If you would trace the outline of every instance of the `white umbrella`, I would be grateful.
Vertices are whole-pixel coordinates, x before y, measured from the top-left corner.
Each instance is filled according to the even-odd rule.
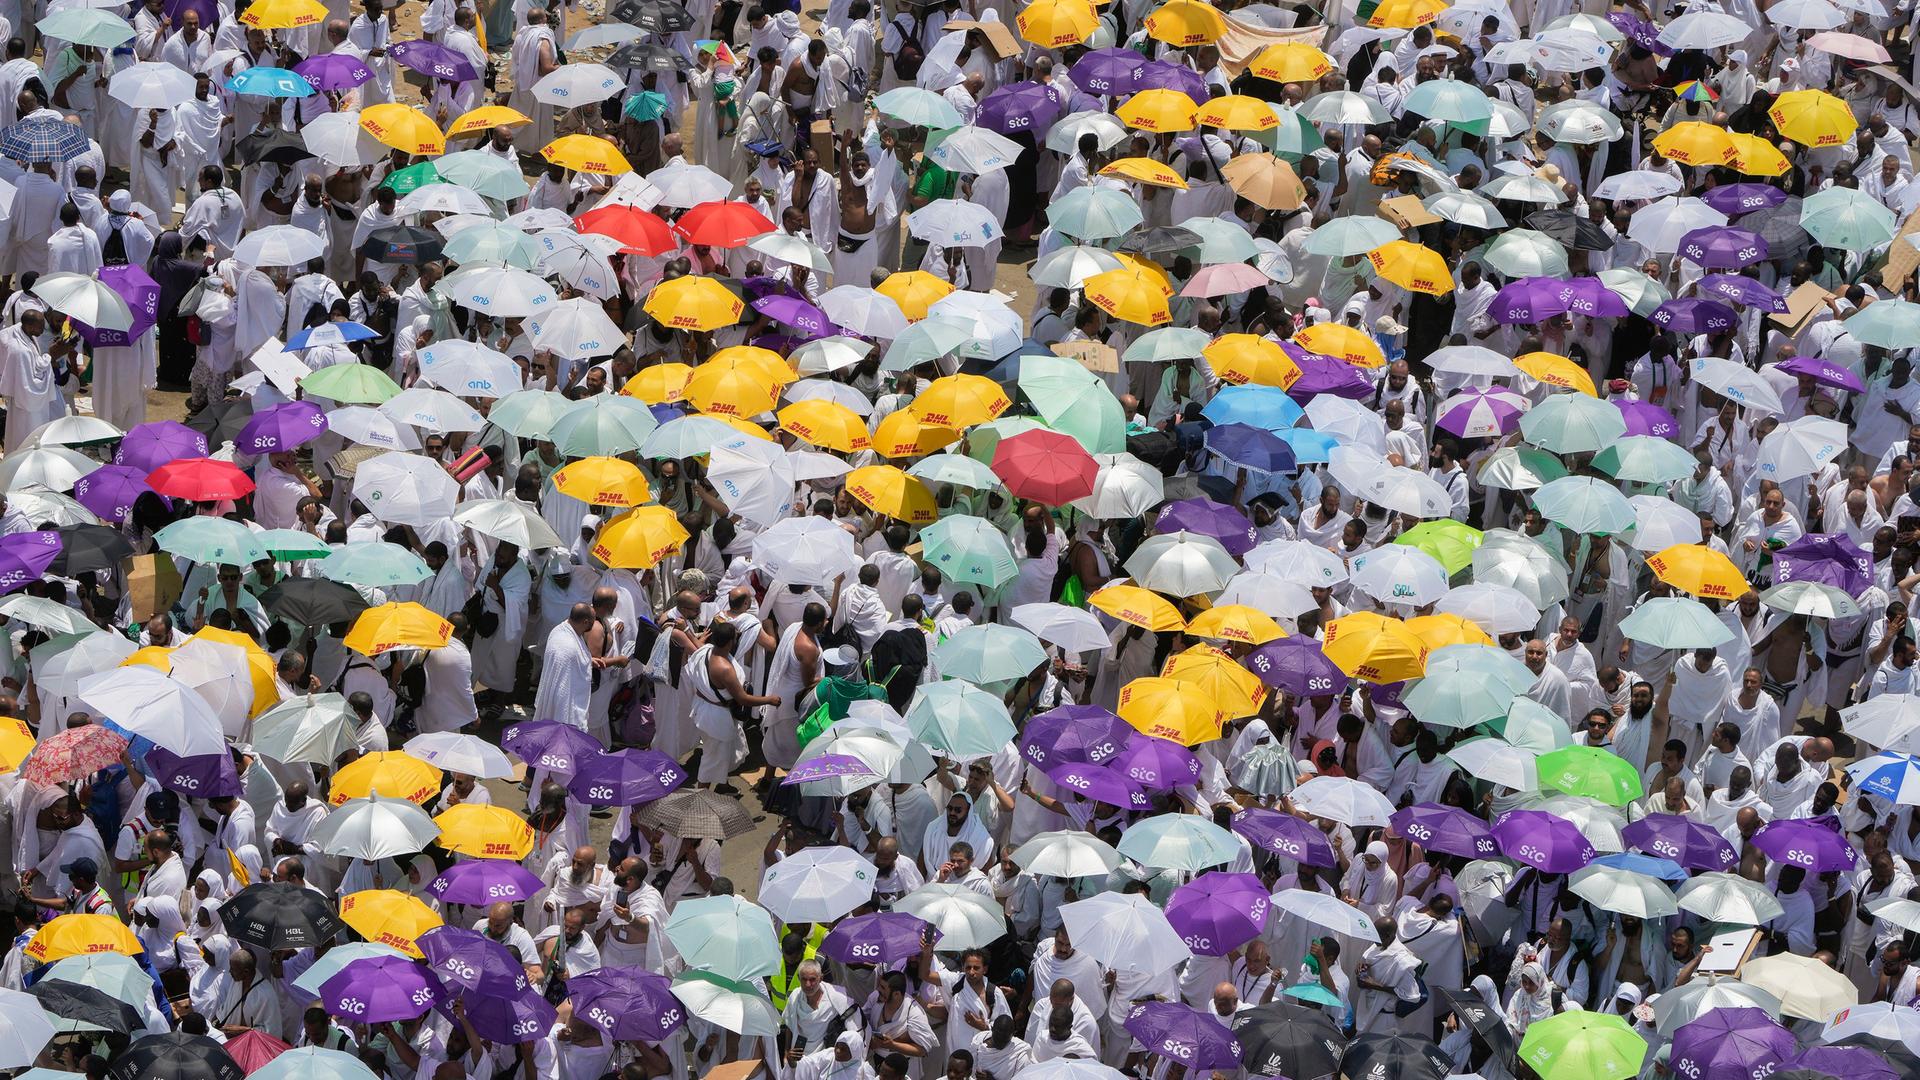
[[[542,316],[554,310],[560,304],[557,295],[544,279],[528,271],[513,267],[478,264],[464,267],[443,279],[437,290],[454,303],[500,318]]]
[[[1052,288],[1078,289],[1089,278],[1098,274],[1121,268],[1124,264],[1108,250],[1088,245],[1071,244],[1054,250],[1038,260],[1029,274],[1030,280],[1036,285]]]
[[[1422,203],[1429,212],[1454,223],[1488,230],[1505,228],[1509,223],[1492,203],[1479,195],[1464,190],[1430,195]]]
[[[1119,519],[1137,517],[1164,501],[1164,478],[1159,471],[1127,453],[1094,455],[1097,466],[1093,493],[1072,503],[1075,508],[1092,517],[1104,519]]]
[[[1219,541],[1207,536],[1181,530],[1150,537],[1139,545],[1124,566],[1136,584],[1154,591],[1176,596],[1188,596],[1219,591],[1240,567]]]
[[[604,300],[618,294],[617,275],[607,255],[597,251],[595,245],[555,243],[545,248],[536,266],[541,274],[555,276],[594,299]]]
[[[1247,569],[1267,573],[1311,587],[1331,587],[1348,580],[1349,572],[1345,561],[1327,549],[1300,540],[1275,540],[1260,544],[1246,554],[1245,563]]]
[[[116,668],[85,677],[79,681],[79,698],[100,715],[110,717],[116,726],[132,734],[139,735],[183,757],[226,753],[227,742],[219,717],[192,688],[144,665]]]
[[[1871,901],[1865,906],[1868,913],[1909,931],[1920,932],[1920,902],[1900,896],[1891,896]],[[1920,1020],[1920,1013],[1915,1013],[1916,1020]]]
[[[1354,828],[1372,826],[1385,827],[1394,810],[1392,803],[1379,791],[1352,778],[1332,776],[1315,776],[1294,790],[1291,797],[1295,809],[1312,816],[1326,818]]]
[[[1700,518],[1696,513],[1663,496],[1637,495],[1629,498],[1629,503],[1634,509],[1636,520],[1632,541],[1633,548],[1643,552],[1656,552],[1677,544],[1700,543]]]
[[[1821,1034],[1822,1041],[1829,1044],[1860,1035],[1895,1041],[1920,1054],[1920,1011],[1894,1002],[1871,1002],[1841,1011],[1828,1020]]]
[[[109,80],[109,97],[137,109],[170,109],[191,100],[196,93],[196,78],[185,70],[170,63],[144,60],[112,74]]]
[[[1024,334],[1022,317],[1010,308],[1008,299],[1000,295],[963,290],[954,292],[930,305],[929,315],[962,327],[972,335],[955,350],[958,356],[989,360],[1011,353],[1020,347]]]
[[[1193,956],[1162,910],[1141,894],[1105,892],[1059,907],[1059,915],[1076,949],[1081,949],[1107,969],[1151,976],[1166,972]]]
[[[1486,532],[1472,559],[1472,580],[1505,585],[1522,593],[1535,608],[1542,611],[1570,596],[1567,568],[1547,549],[1534,539],[1510,530],[1494,529]]]
[[[877,870],[874,864],[853,849],[841,847],[816,847],[800,851],[765,868],[758,897],[760,904],[783,922],[832,922],[872,899]]]
[[[687,970],[672,983],[671,991],[691,1015],[725,1030],[735,1032],[748,1039],[762,1036],[772,1038],[780,1029],[780,1016],[769,1000],[755,989],[757,981],[737,982],[699,970]],[[528,1024],[538,1023],[529,1019]]]
[[[8,504],[17,509],[32,523],[51,522],[60,527],[83,524],[101,524],[101,519],[71,497],[38,484],[28,482],[0,486],[5,490]]]
[[[39,999],[22,991],[10,989],[0,989],[0,1016],[4,1016],[4,1024],[0,1024],[0,1068],[13,1069],[31,1067],[56,1032],[54,1018],[47,1012]]]
[[[1677,892],[1679,909],[1696,914],[1709,921],[1748,926],[1761,926],[1784,913],[1784,909],[1778,900],[1765,886],[1727,872],[1710,872],[1697,875],[1681,885]]]
[[[120,439],[125,433],[108,421],[84,414],[74,414],[55,418],[34,429],[22,445],[27,448],[46,446],[71,446]]]
[[[1757,1008],[1777,1019],[1781,1010],[1781,1001],[1772,994],[1731,977],[1706,975],[1697,977],[1683,986],[1677,986],[1659,995],[1653,1003],[1654,1022],[1659,1036],[1670,1036],[1681,1027],[1716,1010],[1730,1008]]]
[[[1000,223],[987,207],[950,198],[932,201],[925,206],[911,211],[909,218],[909,231],[913,237],[944,247],[983,247],[1001,235]]]
[[[0,600],[0,615],[27,626],[47,630],[57,634],[77,634],[97,632],[98,628],[73,608],[42,597],[31,596],[24,593],[15,593]]]
[[[1382,104],[1374,99],[1351,91],[1340,90],[1314,95],[1300,105],[1297,111],[1300,117],[1315,123],[1368,126],[1389,122],[1390,118]]]
[[[727,198],[732,188],[731,182],[725,177],[704,166],[681,163],[658,169],[647,176],[647,181],[661,193],[657,205],[678,209],[688,208],[707,202],[719,201]]]
[[[308,834],[307,841],[317,845],[326,854],[371,861],[421,852],[438,838],[441,830],[428,813],[407,799],[380,796],[377,791],[368,797],[349,800],[321,819]]]
[[[467,501],[451,516],[454,523],[495,540],[512,543],[524,551],[565,546],[549,524],[534,511],[525,505],[502,499]]]
[[[463,186],[442,182],[422,184],[399,199],[394,212],[396,216],[405,217],[427,212],[484,216],[490,215],[492,209],[479,194]]]
[[[873,350],[873,345],[856,338],[836,335],[807,342],[791,352],[789,359],[794,363],[797,373],[803,377],[801,381],[787,387],[788,400],[801,400],[794,395],[795,387],[814,384],[807,376],[828,374],[857,366]],[[861,415],[870,415],[872,408],[870,402],[864,411],[860,410]]]
[[[1763,440],[1759,449],[1758,470],[1761,477],[1779,483],[1816,473],[1848,447],[1848,426],[1836,420],[1810,415],[1783,423]]]
[[[1508,357],[1484,346],[1461,345],[1444,347],[1429,355],[1429,364],[1437,372],[1449,374],[1494,377],[1511,377],[1521,374]],[[1310,412],[1317,400],[1307,406]]]
[[[518,365],[503,353],[463,339],[452,339],[433,343],[418,353],[421,380],[462,397],[498,398],[521,389],[523,380]]]
[[[1058,646],[1066,653],[1100,652],[1109,646],[1108,633],[1098,616],[1084,609],[1058,603],[1047,602],[1018,605],[1010,612],[1013,622],[1027,629],[1044,642]]]
[[[531,91],[536,100],[564,109],[582,107],[602,101],[621,92],[625,87],[626,79],[605,65],[594,63],[569,63],[557,68],[533,84]]]
[[[1574,13],[1557,18],[1548,23],[1545,29],[1549,31],[1565,29],[1573,29],[1583,31],[1610,43],[1618,43],[1625,40],[1625,35],[1602,16],[1579,13]]]
[[[932,924],[942,934],[935,948],[941,951],[957,951],[984,947],[1000,937],[1007,929],[1004,908],[992,897],[960,884],[927,883],[894,902],[890,910],[905,912]]]
[[[1597,186],[1594,193],[1597,197],[1620,201],[1646,201],[1661,198],[1679,191],[1681,186],[1680,181],[1668,173],[1649,170],[1635,170],[1608,177]]]
[[[1358,908],[1332,895],[1304,889],[1288,888],[1271,894],[1275,910],[1288,913],[1315,925],[1359,940],[1378,943],[1379,936],[1370,918]]]
[[[173,680],[192,688],[219,718],[225,735],[230,741],[243,739],[255,699],[255,693],[248,668],[247,652],[238,646],[208,639],[190,639],[170,655],[170,675]]]
[[[1463,770],[1476,778],[1517,791],[1531,791],[1539,789],[1535,761],[1538,755],[1534,751],[1514,746],[1492,737],[1481,737],[1460,742],[1451,748],[1446,756]]]
[[[325,113],[301,125],[301,137],[307,149],[328,164],[342,168],[357,168],[373,164],[386,156],[390,150],[360,127],[360,110]]]
[[[1329,470],[1344,490],[1376,506],[1424,519],[1450,517],[1452,510],[1452,497],[1446,488],[1422,472],[1402,466],[1394,466],[1367,451],[1349,447],[1337,447],[1331,452]]]
[[[388,452],[361,463],[354,478],[353,497],[365,505],[380,521],[421,527],[452,517],[459,500],[459,485],[439,463],[418,455],[396,452]]]
[[[1035,875],[1062,878],[1076,878],[1105,875],[1121,864],[1123,858],[1112,846],[1083,830],[1058,830],[1038,834],[1013,851],[1012,857],[1017,865]]]
[[[233,255],[236,262],[256,267],[295,267],[324,256],[325,246],[319,236],[310,230],[289,225],[273,225],[247,234],[238,242]]]
[[[1530,51],[1534,64],[1545,71],[1564,73],[1580,72],[1595,67],[1605,67],[1611,58],[1614,46],[1587,30],[1570,27],[1559,29],[1550,29],[1535,35]]]
[[[617,46],[646,36],[646,32],[633,25],[622,23],[609,23],[588,26],[569,36],[565,43],[565,49],[570,52],[603,46]]]
[[[1773,610],[1819,618],[1849,618],[1861,614],[1861,609],[1856,601],[1844,591],[1822,582],[1808,581],[1791,581],[1772,586],[1761,593],[1760,601]]]
[[[1493,636],[1511,633],[1528,633],[1537,625],[1540,613],[1522,593],[1508,586],[1489,582],[1472,582],[1449,590],[1435,605],[1436,613],[1454,614],[1473,622]]]
[[[810,515],[779,520],[753,539],[753,558],[758,567],[780,583],[794,585],[831,586],[837,578],[859,567],[863,562],[854,548],[851,534],[831,521]]]
[[[528,323],[534,347],[569,360],[582,359],[611,354],[627,339],[599,304],[580,298],[563,300]]]
[[[344,696],[336,693],[290,697],[254,719],[253,749],[283,764],[305,763],[331,765],[341,754],[356,745]]]
[[[708,468],[708,479],[729,509],[755,525],[767,526],[777,521],[793,497],[794,480],[792,466],[778,443],[742,434],[738,434],[711,446]]]
[[[1776,415],[1783,415],[1786,409],[1777,392],[1767,380],[1756,371],[1728,359],[1708,356],[1695,358],[1691,363],[1691,375],[1695,381],[1741,406]]]
[[[822,294],[818,305],[837,326],[870,338],[890,340],[904,332],[909,324],[904,313],[895,300],[869,287],[842,283]]]
[[[926,152],[926,156],[947,171],[976,175],[1002,170],[1014,163],[1021,153],[1020,145],[992,130],[967,125],[949,132],[939,145]]]
[[[790,402],[809,400],[826,400],[842,406],[862,417],[871,416],[874,404],[860,390],[846,383],[817,379],[803,379],[790,384],[783,389],[783,396]]]
[[[1076,152],[1080,137],[1085,134],[1094,135],[1101,150],[1109,150],[1127,138],[1127,129],[1112,113],[1095,110],[1084,110],[1061,117],[1048,131],[1045,142],[1049,149],[1068,155]]]
[[[1678,908],[1672,891],[1660,881],[1647,875],[1617,867],[1593,865],[1576,872],[1569,881],[1569,887],[1575,894],[1601,910],[1634,916],[1643,919],[1661,918],[1678,913]]]
[[[1804,31],[1817,31],[1838,29],[1849,21],[1849,16],[1827,0],[1778,0],[1765,10],[1766,18],[1774,24]]]
[[[1718,11],[1694,10],[1685,13],[1672,20],[1659,33],[1657,41],[1675,50],[1686,49],[1709,50],[1734,44],[1744,40],[1755,29],[1744,20]]]
[[[1384,603],[1398,603],[1421,607],[1438,600],[1448,590],[1448,573],[1438,560],[1424,551],[1406,544],[1385,544],[1352,559],[1350,581],[1357,589]]]
[[[749,240],[746,246],[783,263],[807,267],[815,273],[823,276],[832,274],[831,263],[827,253],[803,237],[775,231],[767,233]]]
[[[94,632],[75,638],[58,637],[34,647],[30,654],[35,683],[44,691],[67,697],[77,696],[79,681],[89,675],[116,667],[136,650],[136,645],[118,633]]]
[[[1853,738],[1883,749],[1910,753],[1920,751],[1920,696],[1909,694],[1882,694],[1841,711],[1843,729]]]
[[[1244,571],[1233,577],[1215,600],[1216,605],[1239,604],[1256,609],[1276,619],[1292,619],[1319,606],[1308,586],[1272,573],[1261,571]]]
[[[472,776],[482,779],[500,779],[513,775],[517,767],[503,750],[475,735],[445,731],[419,734],[404,743],[404,751],[444,771]]]
[[[825,452],[789,448],[787,452],[797,482],[804,483],[815,480],[831,480],[841,477],[852,471],[853,466],[844,460]]]
[[[1824,1022],[1843,1010],[1859,1004],[1859,992],[1848,977],[1812,957],[1789,954],[1775,954],[1748,960],[1740,970],[1740,980],[1779,998],[1781,1015],[1789,1017]]]
[[[1657,254],[1671,254],[1677,252],[1682,237],[1694,229],[1728,224],[1728,217],[1696,197],[1668,197],[1650,204],[1634,212],[1629,223],[1628,235]]]
[[[1599,853],[1617,853],[1625,850],[1621,831],[1628,825],[1623,812],[1591,798],[1555,793],[1532,792],[1522,796],[1519,808],[1537,810],[1562,817],[1575,825]]]
[[[40,276],[30,290],[54,310],[95,328],[125,331],[132,327],[133,316],[126,300],[106,284],[92,277],[75,273],[52,273]]]
[[[1550,206],[1554,206],[1566,201],[1566,196],[1558,186],[1542,178],[1531,175],[1506,174],[1498,177],[1482,187],[1482,194],[1488,198]]]

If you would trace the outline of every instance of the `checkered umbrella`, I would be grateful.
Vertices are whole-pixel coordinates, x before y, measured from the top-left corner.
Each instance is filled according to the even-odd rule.
[[[89,141],[83,129],[77,125],[46,117],[25,119],[0,131],[0,155],[27,164],[42,162],[65,162],[86,153],[89,148]]]

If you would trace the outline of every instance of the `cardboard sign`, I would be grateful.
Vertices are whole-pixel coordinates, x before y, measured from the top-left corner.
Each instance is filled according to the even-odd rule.
[[[970,20],[951,20],[942,25],[942,33],[976,30],[981,31],[999,61],[1020,55],[1022,51],[1007,24],[999,21],[981,22]]]
[[[1378,207],[1379,215],[1401,228],[1415,228],[1444,220],[1425,208],[1420,197],[1415,195],[1404,195],[1382,200]]]
[[[1767,317],[1790,337],[1797,337],[1808,321],[1818,311],[1824,309],[1826,302],[1833,294],[1817,284],[1810,281],[1798,287],[1786,297],[1788,312],[1771,314]]]
[[[1057,355],[1074,359],[1090,371],[1103,374],[1119,372],[1119,355],[1115,349],[1100,342],[1083,340],[1057,343],[1051,346],[1052,351]]]
[[[170,609],[179,598],[183,588],[183,581],[171,556],[163,553],[132,556],[128,579],[130,602],[130,618],[136,622],[143,622]]]

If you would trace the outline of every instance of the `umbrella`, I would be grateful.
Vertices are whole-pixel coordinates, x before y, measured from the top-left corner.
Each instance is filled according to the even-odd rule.
[[[929,882],[893,902],[892,910],[914,915],[932,925],[940,934],[938,948],[945,952],[985,947],[1007,932],[1004,908],[993,899],[962,885]]]
[[[690,1014],[726,1030],[750,1036],[773,1036],[779,1027],[779,1014],[753,984],[735,980],[704,970],[691,970],[682,973],[674,982],[672,992],[686,1007]]]
[[[246,1074],[219,1043],[204,1035],[192,1035],[176,1031],[144,1036],[114,1058],[107,1071],[110,1080],[243,1080]]]
[[[1141,543],[1126,563],[1126,569],[1136,583],[1145,588],[1178,596],[1218,592],[1238,569],[1238,565],[1222,545],[1211,537],[1180,531],[1155,535]]]
[[[672,980],[637,967],[607,966],[569,980],[568,991],[575,1013],[613,1039],[660,1042],[685,1025],[685,1016],[672,992]]]
[[[678,837],[723,840],[752,831],[752,819],[737,801],[704,790],[675,792],[636,811],[635,819],[643,824],[664,830]]]
[[[931,925],[918,917],[902,912],[884,912],[850,917],[839,921],[820,943],[818,953],[847,964],[888,964],[918,954],[932,931]]]
[[[423,851],[438,838],[441,829],[426,812],[405,799],[382,798],[376,791],[364,799],[349,800],[323,819],[310,833],[309,841],[319,846],[324,853],[370,861]]]
[[[1325,818],[1353,827],[1386,826],[1395,810],[1392,804],[1378,791],[1351,778],[1332,776],[1316,776],[1302,784],[1291,793],[1295,810],[1310,816]]]
[[[1656,919],[1677,913],[1678,909],[1672,892],[1657,880],[1633,871],[1616,867],[1591,864],[1576,872],[1569,880],[1569,886],[1574,893],[1601,910],[1625,914],[1644,919]]]
[[[1750,985],[1778,997],[1782,1015],[1823,1022],[1840,1011],[1859,1004],[1858,991],[1847,977],[1812,957],[1789,954],[1777,954],[1750,959],[1742,967],[1739,978]]]
[[[1341,1055],[1339,1070],[1342,1075],[1357,1080],[1393,1077],[1397,1080],[1438,1080],[1449,1075],[1452,1067],[1450,1059],[1428,1038],[1419,1035],[1374,1033],[1357,1036]]]
[[[1019,751],[1026,760],[1042,768],[1057,762],[1080,762],[1101,763],[1113,759],[1132,736],[1134,730],[1116,715],[1096,706],[1066,705],[1035,715],[1029,719],[1019,740]]]
[[[1389,820],[1394,831],[1418,844],[1424,849],[1467,858],[1488,858],[1498,855],[1498,845],[1481,819],[1456,808],[1430,803],[1423,803],[1397,810]]]
[[[1754,1008],[1769,1016],[1777,1017],[1780,1012],[1780,1001],[1770,993],[1730,977],[1708,975],[1697,977],[1686,985],[1676,987],[1663,994],[1655,1001],[1653,1010],[1656,1029],[1661,1036],[1670,1036],[1687,1023],[1729,1009]]]
[[[442,990],[427,968],[406,958],[377,956],[352,961],[322,985],[319,997],[322,1004],[330,1013],[359,1022],[378,1023],[414,1018],[422,1015],[441,999]]]
[[[1122,862],[1118,852],[1105,842],[1083,831],[1061,830],[1038,834],[1013,851],[1012,859],[1031,874],[1062,878],[1074,878],[1106,875]]]
[[[1059,915],[1075,946],[1109,969],[1151,976],[1166,972],[1193,955],[1170,924],[1165,914],[1144,895],[1107,892],[1060,906]]]
[[[143,1017],[135,1007],[93,987],[49,978],[26,987],[26,993],[38,1000],[46,1013],[76,1023],[123,1035],[139,1030],[144,1026]]]
[[[1752,836],[1752,843],[1770,858],[1785,865],[1797,866],[1812,873],[1856,869],[1859,855],[1840,831],[1831,817],[1804,819],[1782,819],[1766,823]]]
[[[1150,1053],[1169,1058],[1174,1061],[1201,1070],[1238,1069],[1242,1050],[1240,1042],[1218,1018],[1178,1002],[1147,1001],[1133,1004],[1121,1025]]]
[[[1759,926],[1782,914],[1784,909],[1770,891],[1765,887],[1728,872],[1713,872],[1698,875],[1681,886],[1677,893],[1680,908],[1710,921],[1736,925]]]
[[[484,933],[466,928],[442,925],[425,930],[417,937],[417,947],[432,971],[449,988],[473,993],[478,997],[510,997],[527,989],[525,970],[516,954]],[[468,998],[470,1008],[476,999]]]
[[[1492,836],[1507,856],[1547,873],[1570,873],[1587,865],[1596,855],[1595,848],[1572,822],[1552,814],[1535,810],[1513,810],[1501,815],[1493,824]]]
[[[1627,826],[1622,833],[1623,840],[1635,848],[1676,862],[1687,869],[1721,871],[1730,869],[1739,859],[1734,849],[1717,831],[1706,825],[1678,815],[1651,814]]]
[[[1047,661],[1047,656],[1036,638],[1026,630],[1001,624],[983,624],[964,627],[934,646],[931,658],[944,677],[964,680],[980,685],[1003,683],[1024,678]]]
[[[1004,703],[997,697],[958,679],[918,687],[903,718],[917,739],[959,761],[991,756],[1015,740],[1017,734]]]
[[[1519,1048],[1519,1058],[1534,1069],[1544,1080],[1622,1080],[1639,1075],[1646,1056],[1646,1040],[1616,1014],[1584,1011],[1565,1013],[1539,1020],[1529,1026]]]
[[[1414,546],[1394,544],[1377,548],[1351,560],[1351,585],[1384,603],[1401,603],[1419,607],[1436,601],[1447,591],[1448,571],[1432,555]]]
[[[1765,1011],[1750,1007],[1720,1008],[1682,1026],[1674,1033],[1672,1058],[1677,1072],[1705,1080],[1746,1080],[1757,1072],[1764,1074],[1793,1056],[1798,1047],[1794,1036]]]
[[[1230,833],[1209,821],[1189,814],[1144,818],[1125,830],[1117,847],[1120,852],[1144,866],[1192,871],[1223,864],[1232,860],[1239,847]]]
[[[458,862],[441,873],[428,885],[427,892],[444,903],[484,906],[503,901],[516,904],[530,899],[544,886],[540,879],[514,861],[478,858]]]

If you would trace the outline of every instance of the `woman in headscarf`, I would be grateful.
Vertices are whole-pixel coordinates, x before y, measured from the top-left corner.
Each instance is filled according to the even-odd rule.
[[[179,959],[173,949],[174,942],[186,934],[186,926],[178,906],[171,897],[155,896],[135,901],[131,908],[135,933],[151,959],[155,974],[159,975],[179,965]]]
[[[224,933],[224,924],[219,914],[219,906],[228,896],[224,877],[215,870],[203,869],[187,892],[182,894],[182,914],[188,924],[188,934],[203,939],[211,935]]]
[[[1552,987],[1542,967],[1536,960],[1523,965],[1520,972],[1519,985],[1510,996],[1505,1011],[1505,1022],[1516,1040],[1523,1038],[1527,1029],[1534,1023],[1554,1015]]]
[[[1361,857],[1350,865],[1341,885],[1343,900],[1356,906],[1373,918],[1385,917],[1398,897],[1399,878],[1388,865],[1388,849],[1386,843],[1375,841],[1368,845]]]
[[[177,944],[178,963],[189,973],[189,1002],[194,1011],[211,1021],[215,1019],[217,1006],[225,995],[231,980],[228,963],[234,947],[231,940],[223,934],[215,934],[200,942],[182,938]]]

